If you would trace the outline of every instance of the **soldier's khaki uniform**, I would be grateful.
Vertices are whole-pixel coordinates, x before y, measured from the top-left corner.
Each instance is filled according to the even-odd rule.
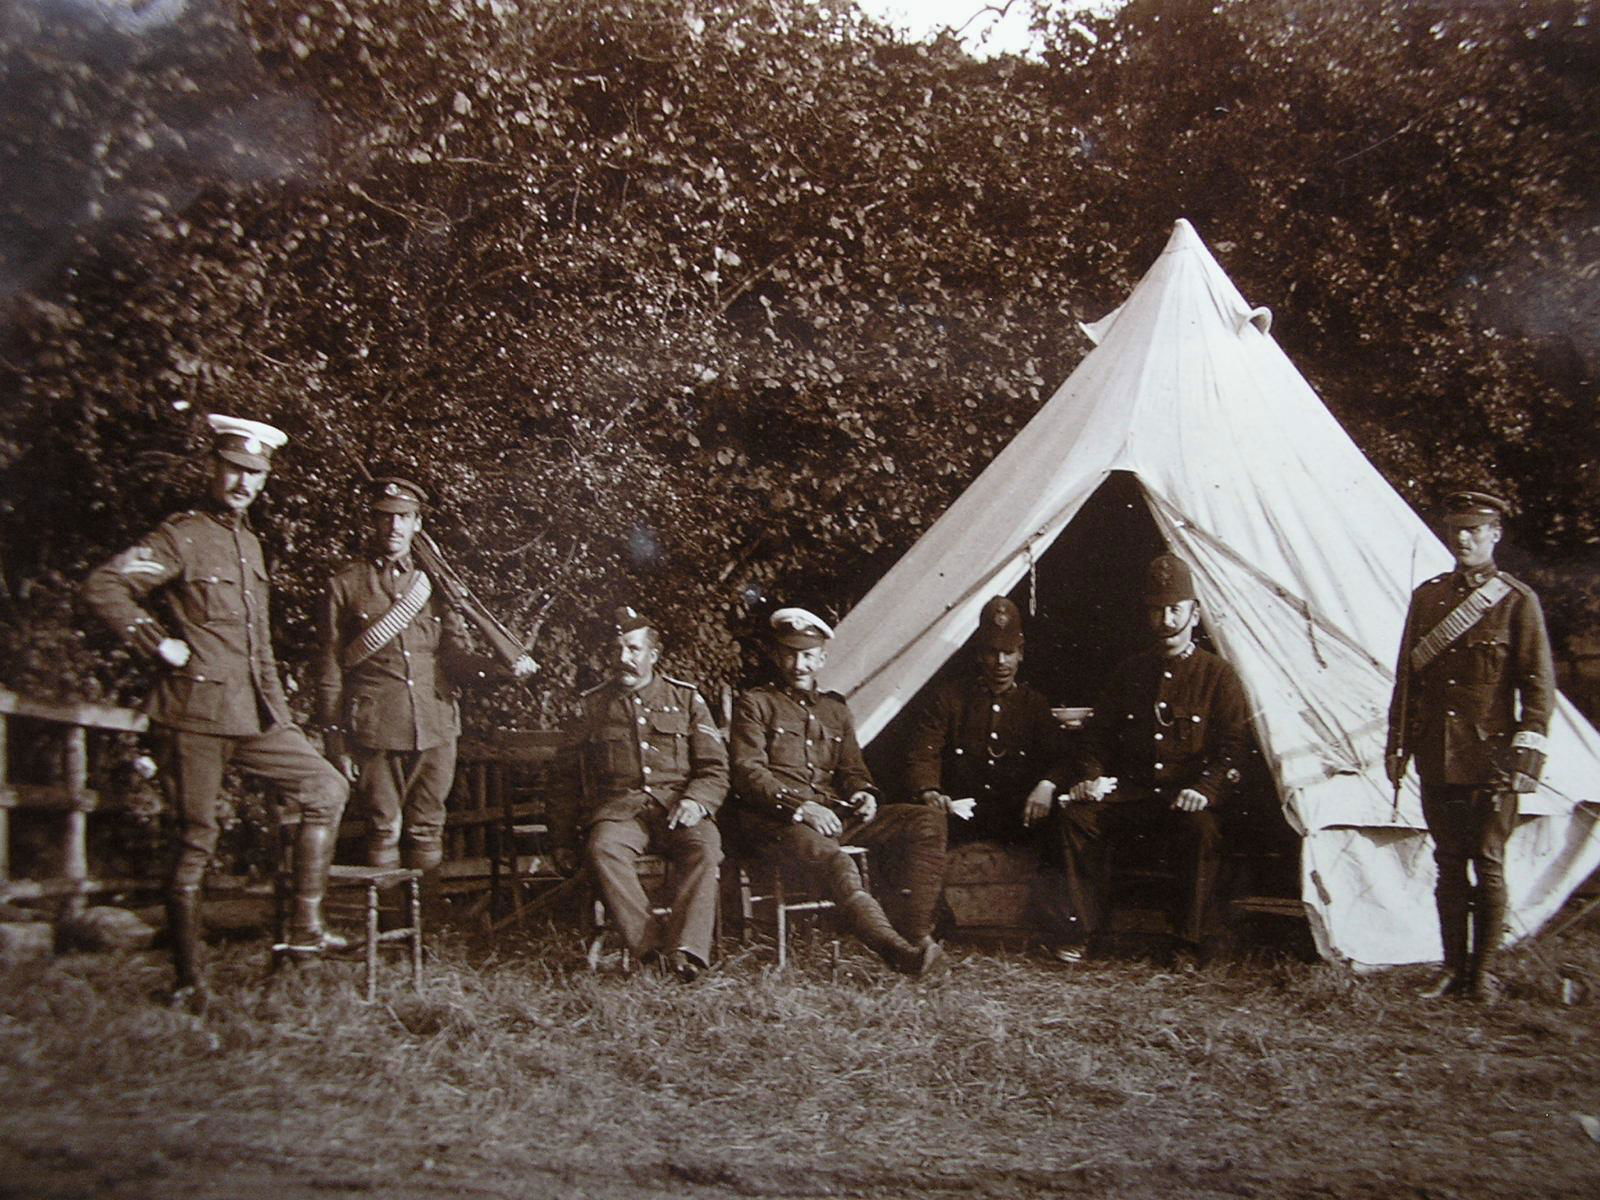
[[[441,860],[447,798],[454,779],[460,723],[455,684],[484,678],[498,666],[472,651],[463,619],[435,591],[412,620],[377,650],[348,669],[341,664],[340,653],[394,606],[414,583],[419,569],[412,554],[399,559],[363,558],[346,563],[327,583],[319,616],[320,647],[317,686],[317,716],[323,727],[340,732],[360,773],[352,792],[356,808],[371,822],[366,854],[370,865],[436,868]]]
[[[1539,776],[1555,694],[1551,651],[1539,600],[1529,586],[1490,565],[1456,570],[1428,580],[1414,591],[1404,628],[1391,707],[1388,753],[1413,756],[1421,783],[1424,818],[1434,839],[1438,877],[1436,899],[1441,928],[1445,969],[1463,980],[1481,974],[1503,935],[1506,911],[1505,846],[1518,818],[1517,775],[1529,791]],[[1473,591],[1492,578],[1506,584],[1507,594],[1420,670],[1413,663],[1413,648]]]
[[[863,758],[851,714],[844,699],[835,693],[797,690],[772,683],[746,691],[737,699],[730,734],[734,791],[748,819],[743,825],[762,852],[812,867],[824,883],[831,899],[842,907],[862,892],[859,872],[840,844],[868,846],[882,858],[885,894],[908,892],[903,903],[889,905],[895,930],[910,943],[931,936],[944,868],[946,837],[944,814],[922,805],[884,804],[871,822],[862,822],[846,802],[857,792],[879,793]],[[800,807],[810,800],[835,810],[845,822],[840,838],[827,837],[798,820]]]
[[[559,843],[578,825],[587,831],[586,858],[597,878],[606,906],[630,950],[639,955],[683,949],[708,964],[714,929],[722,842],[714,819],[728,792],[728,753],[709,709],[694,685],[655,673],[649,682],[634,691],[610,681],[583,695],[581,715],[565,733],[554,770],[552,811]],[[645,852],[663,853],[672,865],[671,913],[664,924],[656,919],[636,873],[637,857]],[[668,815],[679,800],[694,800],[708,815],[693,826],[667,827]]]
[[[260,544],[243,515],[202,509],[173,515],[139,543],[93,570],[82,587],[86,603],[100,618],[135,645],[139,625],[158,621],[144,602],[158,598],[164,602],[167,619],[159,634],[187,641],[193,655],[181,669],[158,662],[160,673],[144,708],[161,734],[162,780],[180,817],[179,847],[171,876],[174,887],[197,888],[219,837],[216,802],[224,770],[229,763],[269,780],[308,825],[334,826],[347,802],[348,785],[292,722],[271,645],[268,605],[268,579]]]

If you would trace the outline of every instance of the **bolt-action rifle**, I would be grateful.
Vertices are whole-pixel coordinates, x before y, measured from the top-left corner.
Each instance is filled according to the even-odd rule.
[[[419,530],[413,542],[413,549],[421,565],[447,602],[472,622],[489,642],[497,657],[509,668],[523,655],[530,651],[538,636],[542,623],[542,613],[527,639],[520,639],[478,600],[467,585],[447,562],[439,546],[425,530]]]
[[[508,669],[522,656],[530,652],[541,631],[545,613],[557,595],[553,590],[549,592],[530,633],[526,639],[520,638],[483,605],[456,571],[450,566],[438,544],[425,529],[418,529],[412,548],[424,570],[447,602],[475,625],[489,642],[496,655]],[[365,482],[372,483],[374,478],[362,460],[351,456],[358,473]]]

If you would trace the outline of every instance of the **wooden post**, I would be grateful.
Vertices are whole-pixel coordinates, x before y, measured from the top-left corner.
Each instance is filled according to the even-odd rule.
[[[10,881],[9,808],[0,804],[0,885]],[[0,790],[9,785],[9,763],[8,752],[9,716],[0,712]]]
[[[68,730],[64,752],[65,785],[72,808],[66,814],[63,855],[63,876],[78,888],[65,899],[63,910],[65,915],[74,915],[83,911],[86,903],[84,885],[88,878],[86,835],[87,831],[87,784],[88,780],[87,731],[82,725],[74,725]]]

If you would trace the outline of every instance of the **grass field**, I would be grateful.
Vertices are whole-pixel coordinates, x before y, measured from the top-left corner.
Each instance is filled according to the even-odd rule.
[[[1413,999],[1420,969],[1357,977],[1336,966],[1269,957],[1178,975],[1137,957],[1070,969],[1018,954],[954,947],[950,971],[924,985],[894,977],[848,948],[835,974],[820,937],[780,976],[754,951],[737,951],[696,984],[587,971],[574,935],[549,932],[490,948],[446,937],[419,997],[390,966],[377,1006],[358,1002],[358,966],[331,962],[265,979],[261,940],[215,947],[210,968],[218,1000],[201,1019],[153,1003],[169,974],[162,954],[74,955],[0,974],[0,1197],[547,1197],[1444,1197],[1600,1196],[1600,1148],[1579,1118],[1600,1115],[1596,1000],[1563,1004],[1560,979],[1600,980],[1600,919],[1505,963],[1508,999],[1495,1009]]]

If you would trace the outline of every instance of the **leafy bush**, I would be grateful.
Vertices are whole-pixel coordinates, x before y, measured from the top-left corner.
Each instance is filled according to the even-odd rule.
[[[0,532],[7,589],[0,677],[42,693],[130,696],[140,675],[69,607],[72,583],[192,494],[202,410],[269,418],[294,436],[258,515],[274,566],[280,658],[299,677],[312,651],[311,607],[327,573],[359,540],[356,463],[408,462],[439,498],[430,524],[487,603],[517,628],[543,618],[538,684],[481,698],[477,723],[551,722],[589,672],[597,615],[630,601],[662,617],[672,668],[714,685],[738,674],[737,631],[766,598],[799,594],[845,610],[1011,437],[1083,354],[1072,324],[1117,304],[1180,216],[1191,217],[1248,296],[1279,310],[1274,332],[1380,468],[1416,504],[1448,476],[1486,473],[1513,492],[1525,511],[1514,532],[1562,634],[1592,621],[1600,448],[1595,431],[1593,285],[1597,34],[1578,5],[1132,3],[1106,18],[1042,12],[1043,60],[973,62],[950,40],[910,45],[840,4],[792,0],[415,3],[411,0],[198,0],[141,11],[41,5],[5,17],[0,233],[7,304],[0,427]]]

